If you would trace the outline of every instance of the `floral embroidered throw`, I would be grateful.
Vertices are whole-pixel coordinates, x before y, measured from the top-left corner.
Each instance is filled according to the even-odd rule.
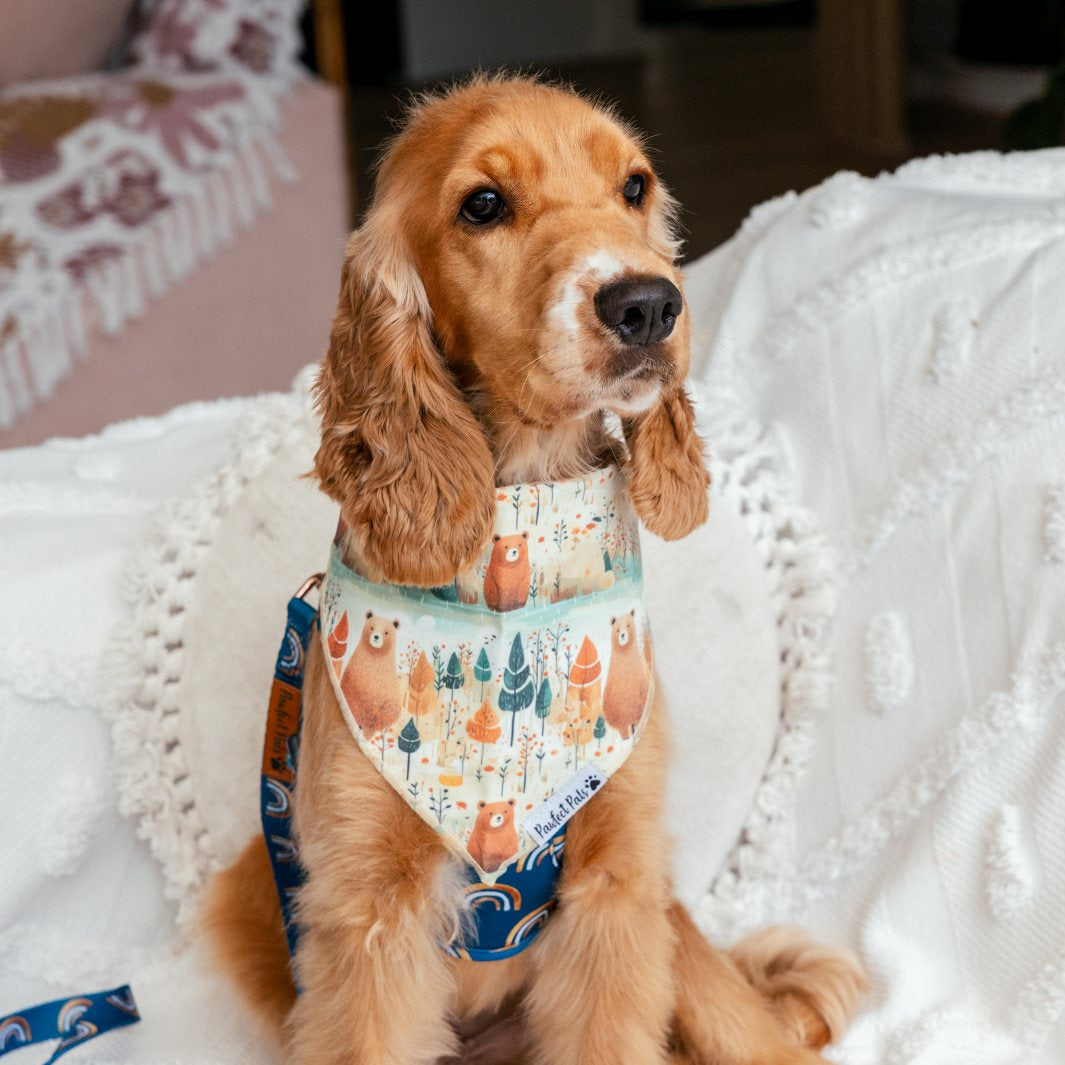
[[[160,295],[271,203],[268,172],[290,181],[292,171],[271,131],[277,124],[277,102],[296,77],[298,0],[163,0],[147,6],[130,47],[130,64],[117,71],[13,86],[0,93],[0,429],[47,395],[86,351],[86,335],[95,328],[111,334],[144,311],[147,298]]]

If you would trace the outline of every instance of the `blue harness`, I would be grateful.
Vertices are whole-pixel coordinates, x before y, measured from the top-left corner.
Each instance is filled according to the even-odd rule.
[[[295,894],[304,877],[291,829],[292,800],[295,787],[304,671],[308,644],[319,613],[305,598],[321,581],[320,575],[309,579],[289,602],[285,632],[275,666],[263,752],[261,779],[261,821],[281,908],[290,954],[295,952],[299,931],[292,912]],[[502,960],[525,950],[540,932],[556,902],[556,882],[562,866],[565,841],[564,828],[501,875],[492,886],[481,882],[472,867],[467,867],[468,879],[464,901],[470,915],[459,938],[441,947],[452,956],[478,961]]]

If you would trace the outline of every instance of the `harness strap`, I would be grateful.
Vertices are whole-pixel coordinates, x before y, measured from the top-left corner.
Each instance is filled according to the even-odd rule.
[[[110,990],[56,1000],[31,1007],[0,1019],[0,1056],[29,1045],[58,1039],[59,1043],[44,1065],[50,1065],[69,1050],[109,1031],[137,1022],[141,1018],[128,985]]]
[[[260,801],[262,826],[280,904],[290,955],[294,953],[298,939],[298,926],[291,916],[295,893],[303,880],[303,872],[292,835],[292,818],[306,653],[317,612],[304,598],[321,583],[321,574],[308,579],[288,604],[286,629],[277,658],[271,691],[262,760]]]

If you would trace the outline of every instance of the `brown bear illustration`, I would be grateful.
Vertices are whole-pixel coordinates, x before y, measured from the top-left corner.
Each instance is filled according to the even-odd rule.
[[[514,822],[514,798],[506,801],[488,803],[479,800],[477,818],[467,846],[468,852],[481,869],[489,873],[496,871],[518,851],[518,838]]]
[[[341,678],[341,689],[356,723],[367,737],[381,732],[395,722],[401,710],[400,684],[396,666],[396,631],[399,627],[399,621],[376,616],[372,611],[367,611],[359,643],[347,664]]]
[[[623,738],[631,737],[643,714],[649,690],[649,678],[647,666],[638,646],[634,608],[630,613],[611,619],[611,634],[612,648],[603,698],[603,715],[607,723],[618,730]]]
[[[483,584],[484,600],[489,609],[498,612],[506,612],[524,607],[528,601],[531,572],[528,554],[528,532],[524,531],[520,534],[494,535],[492,554]]]

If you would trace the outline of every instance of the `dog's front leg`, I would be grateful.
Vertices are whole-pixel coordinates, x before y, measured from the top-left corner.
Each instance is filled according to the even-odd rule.
[[[669,900],[667,855],[660,821],[664,775],[662,708],[656,704],[641,741],[626,763],[588,805],[575,816],[567,832],[565,865],[559,887],[559,905],[537,943],[531,946],[533,974],[525,1003],[530,1036],[541,1065],[658,1065],[668,1060],[666,1050],[673,1000],[672,958],[675,938],[665,909]]]
[[[295,810],[301,854],[307,875],[296,905],[301,937],[296,954],[296,975],[301,991],[288,1022],[289,1060],[298,1065],[428,1065],[453,1052],[457,1043],[450,1024],[455,985],[442,944],[450,938],[461,893],[461,871],[448,858],[438,838],[376,770],[348,734],[327,677],[319,646],[309,652]]]
[[[380,915],[369,926],[363,922],[345,927],[307,929],[298,952],[298,972],[302,982],[301,993],[289,1019],[289,1060],[295,1065],[431,1065],[454,1051],[455,1041],[448,1019],[451,991],[443,951],[420,924],[417,912],[403,905],[387,917]]]

